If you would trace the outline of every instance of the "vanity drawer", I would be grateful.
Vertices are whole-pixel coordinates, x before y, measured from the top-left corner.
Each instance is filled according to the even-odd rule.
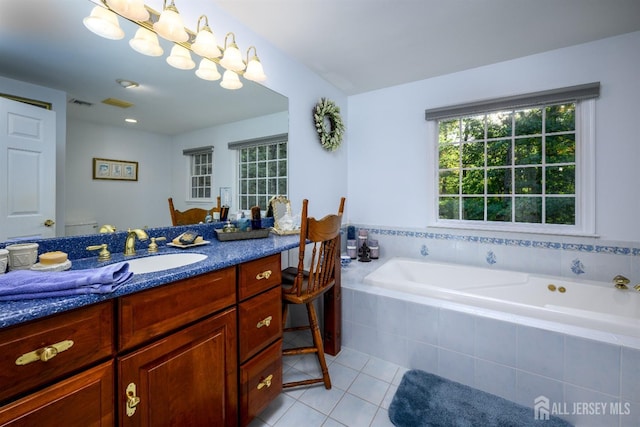
[[[240,301],[247,299],[276,285],[281,285],[281,259],[279,253],[274,255],[244,263],[239,266],[239,273],[238,296]]]
[[[68,374],[114,354],[113,331],[113,305],[111,301],[101,303],[85,307],[0,331],[0,402],[14,396],[59,379]],[[35,350],[41,355],[46,347],[46,354],[54,355],[45,362],[31,356]],[[71,340],[73,345],[62,351],[54,350],[53,346],[58,347],[59,343],[69,343]]]
[[[251,357],[272,342],[282,336],[282,314],[281,289],[278,285],[277,287],[243,302],[239,304],[239,347],[240,361],[242,362]]]
[[[213,313],[234,305],[236,300],[235,285],[235,267],[230,267],[225,269],[182,280],[163,286],[122,297],[118,299],[118,350],[131,348],[174,330]]]
[[[278,340],[264,351],[243,365],[240,370],[240,414],[241,426],[245,426],[269,405],[282,391],[282,340]]]

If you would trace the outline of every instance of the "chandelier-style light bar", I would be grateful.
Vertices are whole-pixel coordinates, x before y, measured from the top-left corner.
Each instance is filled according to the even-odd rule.
[[[139,53],[150,56],[161,56],[165,52],[158,42],[158,36],[174,42],[170,55],[166,59],[167,63],[176,68],[186,70],[195,68],[195,63],[191,57],[191,51],[202,58],[195,73],[199,78],[212,81],[222,79],[220,85],[224,88],[232,90],[241,88],[243,85],[239,78],[241,74],[245,79],[261,83],[267,79],[261,63],[258,58],[255,46],[251,46],[247,49],[245,62],[236,43],[234,32],[228,32],[224,39],[224,46],[218,45],[214,34],[210,27],[206,15],[201,15],[197,22],[196,33],[185,27],[173,0],[167,5],[167,0],[163,1],[163,9],[160,13],[145,5],[142,0],[100,0],[104,6],[97,5],[93,8],[90,15],[83,20],[84,25],[91,31],[102,37],[115,40],[124,38],[124,32],[119,25],[118,16],[127,19],[140,27],[129,42],[130,46]],[[216,64],[226,69],[222,77]]]

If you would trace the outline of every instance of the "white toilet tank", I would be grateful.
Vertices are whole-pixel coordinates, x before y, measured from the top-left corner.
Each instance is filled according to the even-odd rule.
[[[65,236],[71,236],[83,235],[96,234],[98,231],[98,226],[97,221],[88,220],[82,221],[72,222],[65,224]]]

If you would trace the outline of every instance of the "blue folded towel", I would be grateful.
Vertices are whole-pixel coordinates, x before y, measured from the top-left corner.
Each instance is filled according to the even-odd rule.
[[[55,272],[42,272],[27,270],[15,270],[0,276],[0,301],[55,297],[100,293],[109,293],[114,291],[133,276],[133,272],[129,271],[129,263],[119,263],[91,269]]]

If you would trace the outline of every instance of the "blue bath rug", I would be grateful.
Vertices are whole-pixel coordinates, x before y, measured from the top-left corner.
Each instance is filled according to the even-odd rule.
[[[514,403],[502,398],[420,370],[409,370],[404,375],[388,410],[390,420],[397,427],[473,427],[477,426],[488,427],[525,427],[529,426],[546,427],[566,427],[572,425],[557,417],[552,416],[547,420],[535,420],[533,409]]]

